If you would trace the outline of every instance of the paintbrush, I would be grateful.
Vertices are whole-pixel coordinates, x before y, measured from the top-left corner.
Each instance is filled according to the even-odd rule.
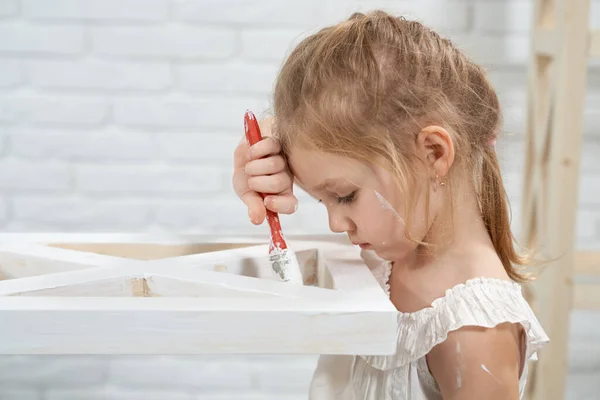
[[[269,258],[272,269],[279,277],[283,281],[298,284],[303,284],[302,276],[297,258],[294,252],[288,248],[280,225],[279,214],[266,208],[266,217],[270,230],[270,235]],[[262,140],[262,137],[258,123],[253,113],[248,109],[244,116],[244,125],[246,138],[250,146]],[[267,195],[260,193],[263,200]]]

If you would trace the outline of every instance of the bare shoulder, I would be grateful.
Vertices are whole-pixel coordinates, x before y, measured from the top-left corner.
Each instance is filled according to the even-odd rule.
[[[446,340],[433,348],[427,356],[427,362],[432,375],[438,384],[443,395],[444,399],[479,399],[483,398],[493,400],[497,399],[507,400],[519,398],[519,379],[522,372],[522,330],[519,324],[504,323],[495,327],[489,328],[474,326],[468,326],[449,333]]]

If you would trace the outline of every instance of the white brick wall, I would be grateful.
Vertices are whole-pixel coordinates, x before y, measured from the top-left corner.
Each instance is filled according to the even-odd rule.
[[[210,229],[221,233],[262,232],[267,228],[250,225],[244,208],[231,191],[232,152],[242,133],[242,112],[248,107],[259,113],[269,106],[269,96],[278,67],[293,44],[323,24],[338,21],[355,11],[379,7],[420,19],[447,34],[468,53],[487,66],[504,105],[506,137],[498,144],[517,228],[523,163],[526,69],[532,4],[531,0],[29,0],[0,0],[0,227],[5,230],[38,231],[66,230],[206,232]],[[0,400],[270,400],[304,400],[316,357],[194,357],[121,357],[0,357]],[[600,248],[600,70],[595,65],[590,69],[577,241],[581,247]],[[598,314],[578,312],[574,314],[569,399],[593,399],[600,390],[600,331]],[[281,216],[288,233],[328,232],[324,209],[302,194],[299,210],[295,216]],[[591,24],[600,28],[600,1],[594,0]],[[216,206],[227,208],[225,215],[216,213]]]

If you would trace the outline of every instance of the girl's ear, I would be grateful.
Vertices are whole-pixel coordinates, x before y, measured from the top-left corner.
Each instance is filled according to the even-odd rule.
[[[432,168],[437,176],[441,178],[446,176],[454,161],[455,151],[452,139],[450,133],[442,127],[435,125],[431,125],[422,129],[417,136],[416,143],[416,149],[418,154],[425,162],[428,168]]]

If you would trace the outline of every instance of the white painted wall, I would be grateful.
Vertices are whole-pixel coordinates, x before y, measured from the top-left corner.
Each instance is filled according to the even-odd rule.
[[[532,2],[528,0],[363,0],[0,0],[0,228],[6,231],[142,231],[246,233],[265,232],[267,226],[253,227],[247,220],[245,209],[230,189],[232,152],[242,133],[242,113],[248,107],[258,112],[269,105],[269,93],[277,70],[291,44],[319,26],[345,18],[351,11],[382,7],[395,12],[407,12],[447,34],[469,54],[487,66],[505,107],[506,136],[497,144],[517,220],[523,162],[522,142],[525,110],[525,67]],[[0,357],[0,400],[122,400],[305,399],[315,357],[123,357]],[[596,67],[590,69],[577,241],[581,247],[600,248],[600,73]],[[573,372],[569,385],[570,399],[593,399],[600,391],[600,327],[598,314],[575,313],[573,328]],[[325,209],[303,195],[298,213],[292,217],[281,217],[285,233],[328,232]],[[600,6],[593,0],[592,26],[600,27]],[[587,349],[595,343],[596,353]]]

